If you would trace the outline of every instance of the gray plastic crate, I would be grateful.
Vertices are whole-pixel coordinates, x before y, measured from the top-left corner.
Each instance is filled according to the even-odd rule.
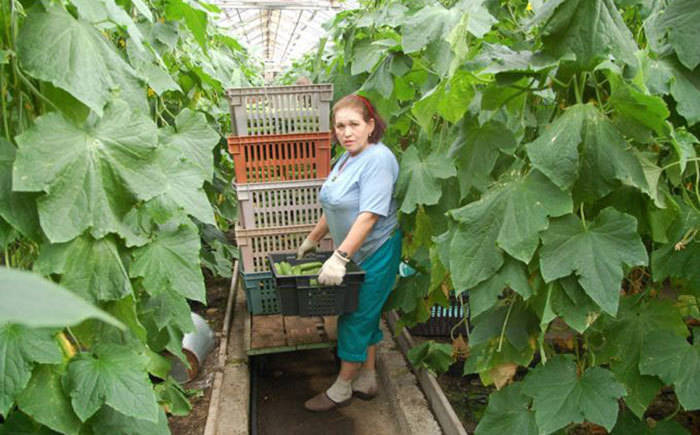
[[[247,273],[269,271],[267,257],[268,253],[292,253],[301,245],[304,239],[313,229],[315,225],[303,225],[257,229],[244,229],[237,225],[235,229],[235,235],[244,269]],[[333,251],[333,240],[328,236],[322,239],[317,249],[325,251]]]
[[[333,84],[319,84],[313,85],[266,87],[234,88],[226,89],[231,116],[233,134],[239,136],[289,134],[308,132],[321,132],[330,130],[330,105],[333,95]]]
[[[322,207],[318,200],[318,196],[324,179],[316,180],[303,180],[286,182],[234,184],[239,204],[239,223],[242,229],[254,229],[300,225],[312,225],[319,221],[322,214]]]

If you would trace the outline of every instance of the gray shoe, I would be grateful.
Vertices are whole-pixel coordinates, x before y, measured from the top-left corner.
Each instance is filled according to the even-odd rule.
[[[320,412],[332,410],[332,409],[346,406],[350,404],[352,400],[352,396],[346,400],[341,402],[334,402],[324,391],[318,394],[304,403],[304,405],[307,410],[314,412]]]
[[[357,390],[353,390],[353,395],[363,400],[370,400],[377,396],[377,389],[376,385],[372,387],[365,391]]]

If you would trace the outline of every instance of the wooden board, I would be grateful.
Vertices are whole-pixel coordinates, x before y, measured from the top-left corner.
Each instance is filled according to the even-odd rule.
[[[325,331],[329,340],[333,341],[337,341],[337,320],[338,316],[327,316],[323,318]]]
[[[337,316],[321,317],[308,317],[273,315],[258,315],[249,317],[249,328],[246,332],[249,336],[248,355],[283,352],[297,350],[330,347],[334,346],[337,339],[337,331],[336,326]]]
[[[323,319],[320,317],[310,317],[288,316],[284,318],[285,329],[287,341],[287,345],[294,346],[299,344],[318,343],[324,341]]]
[[[283,316],[279,315],[266,315],[264,316],[252,316],[251,341],[251,348],[257,348],[278,347],[286,345]]]

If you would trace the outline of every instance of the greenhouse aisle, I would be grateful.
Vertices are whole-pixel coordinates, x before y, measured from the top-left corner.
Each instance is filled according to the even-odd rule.
[[[400,433],[387,396],[382,390],[371,402],[354,398],[350,406],[323,413],[312,413],[304,409],[303,403],[308,399],[331,384],[337,374],[336,364],[332,352],[327,349],[316,350],[277,354],[265,356],[263,362],[256,361],[259,375],[256,379],[256,415],[254,422],[257,426],[257,435],[286,434],[322,434],[331,432],[340,435],[350,434],[359,435],[388,435]]]

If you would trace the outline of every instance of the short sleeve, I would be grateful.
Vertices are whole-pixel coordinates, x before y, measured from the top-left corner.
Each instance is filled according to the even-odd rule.
[[[390,210],[395,182],[398,174],[398,165],[393,155],[390,153],[378,153],[369,160],[363,170],[358,179],[359,189],[359,213],[366,212],[370,212],[382,216],[387,216]]]

